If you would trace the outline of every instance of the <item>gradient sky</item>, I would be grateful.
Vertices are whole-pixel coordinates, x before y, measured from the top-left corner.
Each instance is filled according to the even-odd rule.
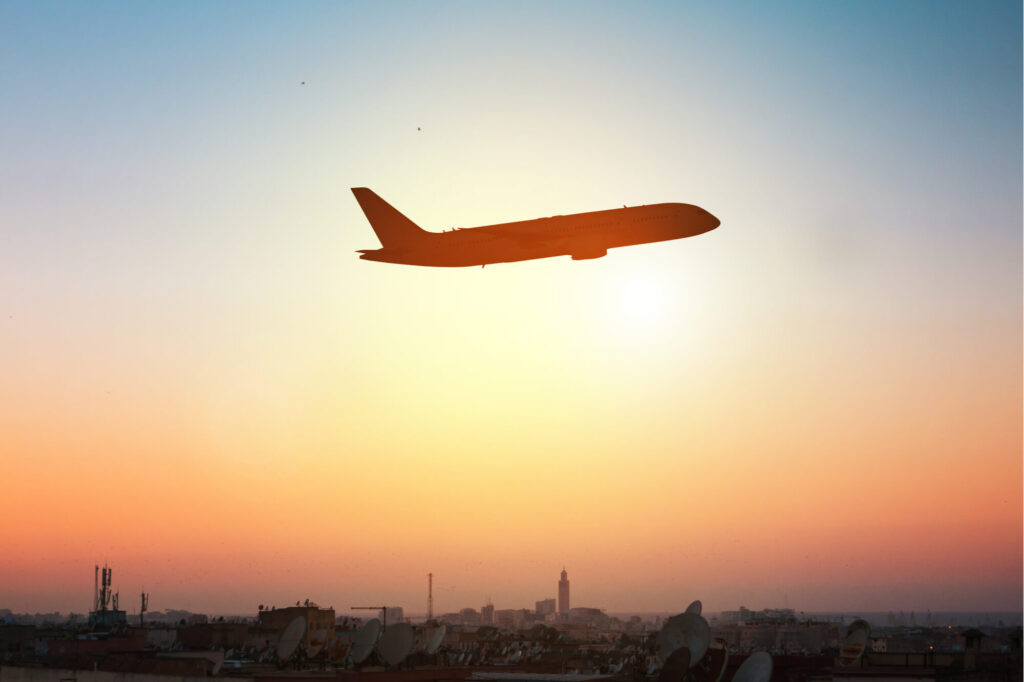
[[[1022,19],[1020,2],[562,3],[0,2],[0,609],[87,611],[95,563],[109,562],[129,610],[144,586],[154,608],[239,613],[309,598],[323,604],[386,603],[426,611],[426,573],[434,572],[436,612],[486,603],[513,609],[556,594],[558,571],[568,568],[574,605],[671,612],[700,597],[708,610],[788,605],[799,610],[1020,610],[1022,595]],[[721,228],[693,239],[616,249],[597,261],[550,259],[473,269],[431,269],[359,261],[354,250],[379,247],[349,188],[368,185],[424,228],[437,230],[658,202],[694,202],[721,218]]]

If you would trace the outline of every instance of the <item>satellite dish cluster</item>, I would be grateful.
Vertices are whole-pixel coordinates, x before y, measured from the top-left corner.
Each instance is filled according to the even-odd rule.
[[[446,625],[415,627],[402,621],[384,630],[380,620],[372,618],[355,631],[338,632],[332,640],[327,630],[319,629],[307,636],[307,620],[301,616],[295,618],[282,632],[274,649],[267,652],[280,666],[299,657],[320,658],[342,667],[378,664],[393,668],[399,666],[411,655],[420,654],[434,655],[440,650],[446,633]],[[685,611],[668,619],[655,637],[653,644],[654,660],[646,671],[649,676],[657,675],[659,682],[721,682],[729,660],[726,641],[712,637],[709,623],[701,616],[702,606],[700,600],[692,602]],[[482,641],[482,646],[472,651],[448,651],[449,665],[516,664],[539,660],[549,647],[540,641]],[[766,652],[758,652],[748,657],[737,670],[731,682],[770,682],[773,666],[771,656]],[[869,636],[869,625],[859,619],[848,628],[840,658],[842,665],[851,665],[860,659]],[[606,674],[618,673],[644,654],[639,649],[621,661],[608,660],[602,672]]]
[[[399,666],[409,655],[417,653],[435,654],[442,645],[446,631],[446,625],[415,628],[407,623],[402,622],[392,625],[384,632],[380,619],[373,618],[367,621],[359,630],[348,633],[338,633],[331,642],[327,630],[319,629],[312,633],[306,645],[302,646],[307,626],[306,619],[300,616],[295,618],[280,635],[275,651],[277,664],[284,664],[294,659],[300,651],[307,658],[321,657],[338,666],[358,666],[374,662],[391,667]]]
[[[655,673],[660,663],[659,682],[720,682],[727,666],[729,657],[726,642],[719,638],[712,638],[709,624],[701,615],[702,603],[698,600],[691,603],[684,612],[668,619],[656,636],[654,650],[657,663],[652,664],[647,672],[650,676]],[[731,682],[769,682],[773,668],[771,656],[766,652],[757,652],[748,657],[739,667]]]

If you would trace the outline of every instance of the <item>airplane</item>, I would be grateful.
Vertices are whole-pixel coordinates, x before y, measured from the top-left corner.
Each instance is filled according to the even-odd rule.
[[[667,203],[557,216],[470,228],[455,228],[441,233],[425,231],[368,188],[351,188],[354,195],[384,248],[357,251],[361,259],[398,264],[443,267],[479,266],[567,255],[574,261],[604,257],[611,248],[691,237],[710,231],[720,225],[719,219],[698,206],[680,203]]]

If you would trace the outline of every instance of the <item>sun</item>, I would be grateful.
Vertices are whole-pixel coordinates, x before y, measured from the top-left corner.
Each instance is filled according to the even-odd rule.
[[[623,280],[618,289],[620,316],[622,323],[630,327],[625,331],[645,332],[659,326],[664,318],[666,305],[665,284],[651,273],[632,273]]]

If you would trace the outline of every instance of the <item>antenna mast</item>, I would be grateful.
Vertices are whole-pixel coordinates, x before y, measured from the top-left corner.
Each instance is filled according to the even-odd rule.
[[[144,612],[146,612],[148,608],[149,599],[149,595],[142,591],[141,596],[141,601],[139,617],[140,621],[140,628],[143,627],[144,622],[143,617]]]

